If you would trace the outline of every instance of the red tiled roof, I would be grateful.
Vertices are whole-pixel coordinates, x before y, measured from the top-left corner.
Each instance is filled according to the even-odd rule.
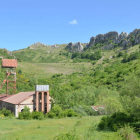
[[[19,104],[20,103],[29,97],[30,97],[34,94],[36,93],[34,92],[21,92],[17,94],[15,94],[12,96],[3,100],[5,102],[11,103],[14,104]]]
[[[96,111],[98,111],[99,108],[103,108],[104,110],[105,106],[92,106],[90,107]]]
[[[2,67],[7,68],[12,68],[17,67],[17,60],[15,59],[2,59]]]
[[[12,96],[14,95],[9,95],[7,96],[6,94],[2,94],[1,96],[0,94],[0,100],[3,101],[3,100]]]
[[[35,94],[35,92],[20,92],[20,93],[12,95],[7,95],[9,96],[4,95],[0,95],[0,100],[5,101],[3,102],[7,102],[13,104],[19,104],[23,101],[27,99]],[[51,103],[50,100],[49,103]],[[51,97],[50,98],[51,100]]]

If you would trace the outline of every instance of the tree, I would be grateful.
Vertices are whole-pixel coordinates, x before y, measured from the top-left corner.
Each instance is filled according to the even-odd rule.
[[[130,114],[132,114],[138,118],[140,119],[140,74],[134,74],[126,80],[121,91],[121,101],[123,105],[124,110]]]

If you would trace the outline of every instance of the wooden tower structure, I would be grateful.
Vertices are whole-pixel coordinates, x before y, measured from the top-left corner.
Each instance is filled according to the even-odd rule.
[[[2,59],[2,68],[7,68],[6,73],[6,77],[4,81],[2,83],[0,87],[1,90],[4,84],[5,82],[6,84],[6,94],[8,97],[9,93],[8,91],[11,89],[13,89],[13,94],[17,93],[16,92],[16,74],[17,60],[15,59]],[[13,75],[13,80],[8,80],[8,77],[11,75]],[[10,84],[10,83],[13,83],[11,87]]]

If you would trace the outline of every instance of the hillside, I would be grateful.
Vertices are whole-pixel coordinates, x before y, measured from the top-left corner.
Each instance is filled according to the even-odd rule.
[[[72,43],[59,45],[55,45],[51,46],[40,43],[36,43],[24,49],[16,51],[10,52],[5,49],[1,49],[0,54],[3,58],[15,58],[18,60],[17,75],[17,88],[16,92],[27,91],[34,91],[35,85],[50,85],[50,94],[55,102],[51,101],[53,105],[56,104],[60,106],[63,110],[67,109],[71,109],[82,116],[107,115],[118,116],[114,113],[119,112],[123,112],[124,116],[132,117],[133,122],[130,121],[131,125],[139,129],[140,113],[139,114],[140,102],[140,80],[140,44],[138,39],[139,35],[135,35],[133,39],[129,36],[133,34],[131,33],[124,39],[130,43],[124,46],[123,45],[123,40],[117,44],[115,43],[116,39],[112,36],[108,39],[104,39],[110,34],[101,35],[102,39],[103,40],[99,40],[98,36],[90,40],[90,43],[86,44],[78,42],[79,43]],[[99,138],[99,134],[105,136],[110,137],[111,134],[113,138],[117,133],[109,130],[107,124],[107,120],[104,124],[104,119],[107,119],[109,125],[112,118],[108,121],[109,116],[101,118],[103,119],[100,122],[101,126],[101,130],[105,130],[107,133],[102,132],[104,131],[98,131],[96,123],[96,130],[94,127],[94,131],[98,134],[96,137]],[[99,106],[105,106],[105,110],[98,110],[98,112],[94,112],[90,107],[94,105]],[[0,75],[0,82],[1,84],[6,75],[5,74],[6,69],[1,68]],[[112,128],[115,132],[119,127],[120,129],[120,124],[113,124],[117,122],[112,122]],[[0,92],[1,94],[5,92],[5,84]],[[78,132],[78,134],[81,138],[81,133]],[[41,129],[43,129],[43,124],[41,124]],[[116,121],[120,122],[120,118]],[[88,123],[91,118],[88,118]],[[136,30],[138,32],[140,30]],[[55,136],[53,135],[51,138]]]
[[[55,62],[64,61],[65,57],[59,55],[60,51],[64,49],[66,45],[64,44],[58,46],[56,45],[48,46],[50,45],[44,45],[41,43],[36,43],[34,44],[29,46],[28,48],[12,52],[16,57],[19,61],[30,62],[35,62],[40,63],[40,62],[44,63],[48,63]]]
[[[37,84],[46,84],[50,85],[50,93],[55,99],[58,104],[69,105],[69,106],[73,105],[82,104],[87,105],[100,104],[101,101],[100,98],[104,98],[105,94],[102,93],[106,90],[107,98],[111,97],[116,98],[119,94],[125,84],[125,81],[135,74],[135,75],[139,74],[140,68],[139,61],[140,63],[140,45],[137,41],[138,33],[134,40],[130,40],[135,44],[129,44],[131,45],[124,48],[121,44],[110,48],[103,47],[109,43],[113,44],[114,37],[112,35],[113,31],[110,37],[108,33],[102,36],[104,39],[108,36],[110,40],[106,39],[104,42],[100,43],[96,41],[97,39],[99,42],[98,36],[95,38],[95,43],[90,47],[86,47],[86,44],[77,43],[75,44],[71,43],[69,44],[55,45],[51,46],[40,43],[36,43],[32,45],[25,49],[15,51],[9,54],[7,50],[2,50],[1,53],[4,58],[8,58],[14,56],[18,59],[17,78],[17,92],[24,91],[29,91],[34,90],[34,86]],[[85,45],[83,50],[79,51],[75,51],[75,47],[71,51],[70,44],[75,46],[80,45]],[[1,69],[1,77],[0,81],[1,83],[5,76],[4,69]],[[139,30],[135,30],[126,37],[129,41],[130,35],[135,34],[139,32]],[[73,99],[73,96],[84,96],[86,97],[81,99],[77,97]],[[4,86],[0,92],[3,93],[6,91]],[[91,97],[91,100],[87,101],[88,97]]]
[[[112,89],[120,89],[121,85],[123,85],[123,82],[128,75],[122,72],[126,67],[130,69],[136,65],[139,66],[138,64],[140,55],[139,53],[140,49],[138,42],[139,34],[139,30],[136,29],[128,35],[124,33],[119,34],[115,32],[110,32],[106,34],[102,35],[98,35],[95,37],[91,37],[89,44],[83,43],[73,43],[58,45],[60,44],[52,45],[48,45],[40,43],[35,43],[29,46],[25,49],[10,52],[5,49],[1,49],[1,56],[4,58],[13,58],[15,57],[18,61],[18,65],[17,72],[19,72],[19,79],[21,85],[22,83],[21,74],[24,81],[26,80],[27,87],[17,88],[19,92],[21,89],[25,91],[33,89],[34,84],[38,83],[43,84],[49,84],[51,85],[50,81],[56,82],[58,85],[57,80],[61,79],[59,85],[63,86],[62,85],[66,83],[66,87],[68,88],[69,85],[73,85],[72,82],[75,81],[74,83],[78,88],[78,84],[80,84],[79,88],[80,87],[90,85],[97,86],[102,85]],[[121,44],[125,37],[130,43],[131,41],[130,46],[125,47]],[[121,73],[121,77],[114,77],[117,73]],[[77,50],[79,46],[83,46],[83,50]],[[75,79],[70,80],[76,72]],[[131,75],[131,72],[126,71],[127,74]],[[2,75],[1,82],[4,77],[4,72]],[[133,36],[133,41],[132,39],[130,36]],[[118,44],[114,43],[118,41]],[[110,47],[105,47],[110,45],[111,43]],[[48,78],[47,82],[45,78]],[[43,79],[43,82],[39,82]],[[56,88],[55,86],[53,85],[54,89]],[[72,91],[72,87],[69,87]]]
[[[0,58],[3,59],[4,58],[13,59],[14,57],[12,53],[13,52],[11,52],[6,49],[0,49]]]
[[[61,44],[49,45],[43,44],[39,42],[33,44],[24,49],[19,50],[11,52],[5,49],[1,49],[0,53],[0,57],[7,58],[15,58],[20,62],[44,63],[57,63],[78,62],[90,62],[94,60],[99,60],[110,59],[114,56],[119,52],[124,52],[128,53],[129,49],[130,48],[136,45],[140,44],[140,29],[135,29],[135,30],[131,32],[128,34],[124,32],[123,31],[120,35],[118,32],[114,31],[109,32],[105,34],[99,34],[95,36],[97,37],[91,37],[89,43],[83,43],[79,42],[75,43],[70,42],[69,44]]]

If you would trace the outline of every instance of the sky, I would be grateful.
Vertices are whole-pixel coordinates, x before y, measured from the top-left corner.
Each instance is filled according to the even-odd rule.
[[[80,0],[0,0],[0,48],[5,48],[11,51],[26,48],[30,45],[34,43],[39,42],[49,45],[58,44],[67,44],[70,42],[74,43],[79,42],[85,43],[89,42],[91,37],[100,34],[104,34],[110,31],[116,31],[120,33],[123,31],[128,33],[132,32],[136,28],[140,29],[140,0]]]

